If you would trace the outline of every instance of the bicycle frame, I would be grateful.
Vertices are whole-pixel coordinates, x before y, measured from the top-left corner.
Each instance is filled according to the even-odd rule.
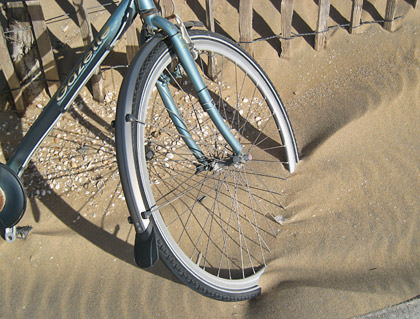
[[[55,124],[67,110],[81,89],[89,79],[94,71],[101,63],[112,49],[117,41],[131,24],[138,13],[144,17],[144,22],[154,29],[161,29],[171,39],[182,65],[191,79],[200,99],[201,103],[224,137],[234,150],[235,155],[241,155],[241,147],[228,128],[217,110],[198,72],[188,48],[177,27],[159,15],[152,0],[123,0],[99,32],[97,37],[86,51],[81,59],[45,107],[43,111],[19,144],[15,152],[7,164],[17,175],[21,176],[33,154]],[[191,138],[186,144],[196,153],[198,147],[189,145]],[[189,131],[182,122],[180,128],[182,132]],[[172,109],[176,109],[176,105],[172,105]]]
[[[7,170],[15,176],[12,183],[16,190],[21,187],[20,182],[16,182],[22,174],[32,156],[54,125],[69,108],[71,104],[96,69],[110,52],[117,41],[132,23],[139,13],[145,24],[155,30],[161,30],[170,40],[185,71],[190,78],[199,98],[201,104],[225,139],[232,148],[234,156],[242,156],[242,148],[225,123],[214,104],[197,68],[190,51],[191,47],[178,27],[159,15],[153,0],[123,0],[102,28],[93,42],[87,49],[79,62],[70,73],[23,138],[12,156],[7,163],[7,167],[0,169],[8,176]],[[200,149],[192,139],[187,127],[178,114],[178,110],[168,88],[168,84],[160,80],[157,86],[167,109],[180,135],[193,154],[205,167],[210,168],[207,160]],[[1,207],[0,222],[7,227],[12,227],[19,221],[23,213],[5,212]],[[4,180],[4,185],[0,184],[0,191],[7,190],[10,183]],[[8,197],[3,194],[2,199]]]

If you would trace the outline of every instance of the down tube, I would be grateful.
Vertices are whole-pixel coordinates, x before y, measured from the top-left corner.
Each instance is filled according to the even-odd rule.
[[[108,20],[81,59],[45,107],[40,115],[20,142],[15,152],[6,164],[19,176],[21,176],[29,161],[36,150],[55,124],[67,110],[79,92],[89,79],[93,73],[96,67],[100,64],[110,51],[117,40],[123,33],[127,25],[130,25],[136,14],[136,8],[133,0],[124,0]]]

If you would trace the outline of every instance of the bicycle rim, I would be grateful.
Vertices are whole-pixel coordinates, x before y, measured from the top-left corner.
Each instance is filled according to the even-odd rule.
[[[191,278],[215,291],[228,295],[245,294],[255,295],[255,291],[259,290],[258,280],[265,267],[273,243],[279,230],[284,212],[285,193],[283,187],[289,171],[293,171],[297,161],[296,146],[290,125],[280,100],[266,76],[251,58],[230,41],[203,33],[193,33],[192,38],[199,57],[196,61],[215,104],[226,123],[243,147],[243,152],[248,155],[247,160],[234,164],[232,151],[200,105],[190,81],[169,48],[163,43],[150,62],[150,70],[133,114],[144,124],[137,123],[133,128],[137,149],[140,183],[147,206],[152,212],[152,218],[167,251],[165,259],[173,257],[172,269],[186,281]],[[154,85],[163,75],[169,80],[170,90],[179,110],[180,114],[195,141],[212,165],[204,169],[188,148],[173,124]]]

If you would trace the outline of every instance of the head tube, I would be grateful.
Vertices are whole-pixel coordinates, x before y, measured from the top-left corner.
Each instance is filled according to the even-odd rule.
[[[156,7],[153,0],[136,0],[139,10],[142,11],[152,10],[152,9],[156,8]]]

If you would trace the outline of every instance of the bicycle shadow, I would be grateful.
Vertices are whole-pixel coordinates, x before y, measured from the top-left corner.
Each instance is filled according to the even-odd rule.
[[[135,265],[133,254],[134,248],[129,239],[125,240],[118,237],[118,233],[120,229],[120,223],[116,223],[112,232],[105,230],[105,228],[97,225],[82,215],[80,209],[76,208],[76,204],[66,200],[54,189],[49,185],[50,179],[44,174],[31,162],[22,177],[25,188],[30,194],[29,182],[34,181],[43,187],[43,196],[37,196],[37,201],[33,196],[29,194],[28,199],[28,207],[27,211],[31,211],[34,222],[39,223],[44,213],[44,208],[40,208],[39,201],[44,206],[67,227],[79,235],[83,237],[105,252],[131,265]],[[7,112],[2,112],[0,116],[1,123],[5,126],[0,129],[6,134],[1,134],[0,139],[1,146],[5,159],[9,158],[12,154],[24,132],[23,123],[24,118],[19,118],[15,113]],[[98,123],[111,132],[111,128],[105,123],[108,123],[98,116],[81,98],[77,98],[75,102],[79,104],[83,103],[83,112],[70,111],[71,116],[85,128],[91,132],[96,136],[101,136],[102,141],[113,144],[113,138],[101,135],[102,131],[97,128]],[[145,270],[145,271],[166,279],[179,283],[177,279],[160,260],[155,266]],[[134,237],[134,230],[130,229],[129,236]],[[32,233],[36,234],[36,224]],[[51,235],[48,231],[43,234]],[[125,213],[128,218],[128,209]],[[105,218],[105,210],[102,217]],[[93,200],[90,197],[86,200]],[[57,235],[53,230],[51,232]],[[119,221],[124,219],[119,218]],[[30,241],[31,235],[28,238]]]
[[[115,236],[118,232],[119,226],[117,225],[114,233],[110,233],[92,223],[84,218],[80,218],[80,214],[70,205],[63,200],[59,195],[52,191],[51,195],[45,196],[41,201],[58,219],[68,227],[79,235],[90,241],[93,244],[105,252],[131,265],[136,266],[133,255],[134,248],[133,245]],[[143,270],[158,276],[175,282],[179,282],[161,260],[151,268]],[[31,200],[32,211],[40,211],[35,200]],[[73,222],[77,219],[77,223]]]
[[[280,162],[287,163],[287,155],[286,150],[281,143],[261,130],[238,112],[238,110],[231,104],[227,103],[227,101],[223,100],[224,105],[222,109],[218,109],[223,119],[232,125],[232,128],[239,132],[241,137],[251,141],[252,145],[257,145],[259,149],[263,150],[274,158],[278,159]],[[210,90],[210,95],[214,101],[218,101],[221,97],[215,92]]]
[[[212,88],[208,87],[210,95],[213,101],[222,101],[216,104],[220,114],[225,121],[231,124],[232,128],[236,130],[240,135],[243,138],[251,142],[252,145],[256,145],[260,149],[269,154],[273,157],[284,163],[287,169],[287,154],[283,144],[278,137],[266,135],[272,128],[274,133],[277,131],[275,127],[270,128],[266,127],[259,128],[256,123],[252,123],[248,118],[252,112],[255,112],[256,106],[250,102],[249,111],[241,114],[238,109],[215,91]],[[209,75],[209,67],[207,62],[200,58],[200,63],[203,73]],[[198,96],[191,87],[190,92],[198,100]],[[268,118],[272,117],[271,113]]]

